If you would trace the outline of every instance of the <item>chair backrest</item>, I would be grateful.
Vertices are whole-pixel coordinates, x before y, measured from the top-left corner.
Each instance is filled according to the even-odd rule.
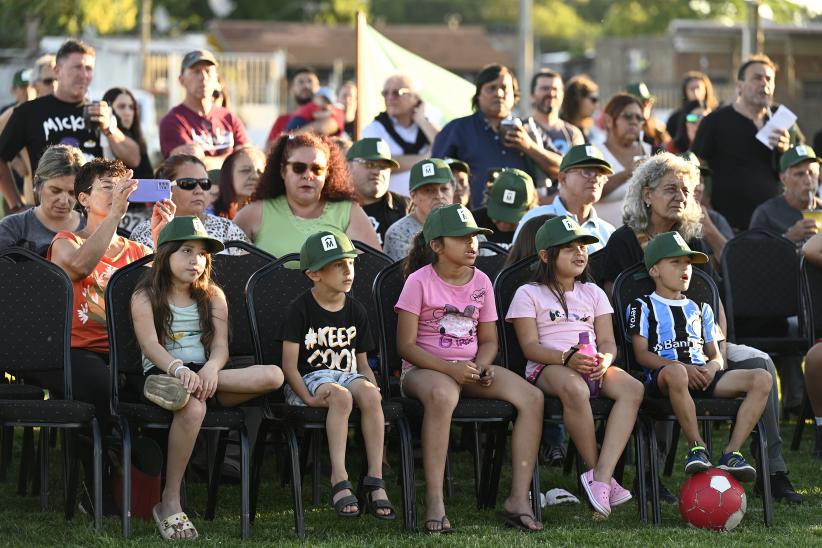
[[[3,327],[0,331],[0,362],[3,370],[25,377],[25,372],[59,370],[64,372],[64,399],[72,399],[70,360],[70,349],[73,308],[73,291],[70,279],[60,267],[32,252],[22,248],[12,247],[0,251],[0,313],[3,319]]]
[[[640,366],[636,363],[631,344],[631,337],[627,329],[627,319],[628,307],[635,299],[652,293],[655,288],[653,281],[648,274],[643,263],[638,263],[624,271],[618,276],[614,283],[612,298],[614,306],[617,329],[616,337],[623,357],[623,362],[627,370],[640,370]],[[688,298],[699,304],[706,303],[710,305],[715,314],[718,322],[719,293],[716,285],[710,276],[700,269],[693,268],[689,289],[684,293]]]
[[[373,284],[373,299],[377,314],[377,322],[379,330],[380,366],[381,386],[386,387],[390,386],[389,381],[392,375],[401,368],[401,359],[397,347],[397,316],[393,308],[398,300],[404,285],[402,270],[402,262],[400,261],[392,264],[383,269],[376,277]]]
[[[507,258],[508,254],[508,250],[501,246],[492,242],[485,241],[480,243],[480,251],[492,252],[488,254],[481,254],[476,258],[475,267],[485,273],[489,278],[493,282],[496,277],[502,269]]]
[[[287,310],[292,301],[313,285],[310,280],[301,270],[285,267],[288,262],[299,261],[299,254],[288,254],[253,274],[247,285],[247,305],[257,363],[270,364],[281,364],[281,346],[280,333],[282,324],[287,321]]]
[[[738,234],[725,245],[721,258],[724,281],[724,292],[729,340],[735,340],[735,319],[774,319],[801,316],[799,258],[795,244],[785,238],[767,231],[755,229]]]
[[[372,340],[377,341],[379,336],[378,326],[376,325],[377,309],[372,298],[374,282],[380,271],[392,264],[391,258],[383,253],[359,241],[353,241],[355,248],[361,252],[355,260],[355,274],[354,281],[351,291],[351,295],[365,307],[368,315],[370,328],[372,335]]]
[[[255,272],[276,261],[275,257],[251,245],[241,241],[231,241],[225,243],[227,249],[241,249],[247,253],[241,254],[219,254],[213,255],[211,280],[221,287],[225,294],[229,313],[229,355],[233,358],[241,356],[253,356],[255,352],[247,310],[245,292],[248,281]]]
[[[803,290],[807,302],[809,322],[810,321],[809,331],[814,334],[814,338],[822,337],[822,269],[808,262],[803,256],[800,263],[802,276]]]
[[[149,264],[153,259],[154,255],[148,255],[116,271],[109,280],[106,290],[106,318],[110,349],[110,381],[112,412],[116,413],[119,406],[119,380],[121,374],[139,377],[143,373],[142,364],[142,354],[134,332],[131,310],[131,298],[138,283],[150,270]]]
[[[588,265],[589,271],[595,282],[599,287],[603,288],[603,278],[602,269],[604,265],[605,253],[605,249],[603,248],[589,255],[588,260]]]
[[[515,293],[519,287],[529,282],[535,272],[530,268],[538,262],[536,254],[521,260],[511,265],[499,273],[494,283],[494,289],[497,311],[499,319],[498,324],[500,347],[500,352],[502,356],[502,365],[520,375],[524,375],[525,368],[527,361],[521,349],[512,323],[504,321]]]

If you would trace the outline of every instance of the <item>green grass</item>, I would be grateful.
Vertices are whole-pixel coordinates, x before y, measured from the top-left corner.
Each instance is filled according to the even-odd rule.
[[[794,485],[806,500],[801,506],[775,505],[775,527],[767,528],[762,524],[762,501],[752,495],[752,486],[748,486],[748,513],[739,527],[731,533],[714,533],[687,528],[681,520],[676,506],[663,507],[663,527],[644,526],[639,520],[636,504],[630,503],[616,509],[607,521],[594,521],[590,510],[585,504],[543,509],[545,532],[535,535],[526,535],[502,527],[495,519],[493,511],[477,511],[474,505],[472,471],[468,453],[454,453],[455,496],[446,502],[449,516],[458,530],[453,536],[441,537],[405,533],[400,515],[395,522],[379,522],[370,516],[344,521],[336,517],[327,502],[329,490],[327,479],[323,484],[323,505],[315,507],[310,504],[310,478],[306,478],[303,488],[306,512],[307,542],[313,546],[418,546],[444,543],[466,546],[517,546],[534,544],[624,546],[748,546],[752,545],[799,546],[822,544],[822,480],[819,463],[809,459],[813,428],[809,426],[800,452],[786,452]],[[121,538],[119,519],[105,518],[103,533],[94,533],[90,517],[78,513],[70,523],[64,520],[62,512],[62,480],[57,452],[52,452],[50,512],[40,513],[38,496],[19,497],[15,492],[20,443],[17,438],[13,463],[7,481],[0,483],[0,545],[7,546],[161,546],[165,545],[152,523],[134,519],[132,539],[125,541]],[[244,545],[299,545],[293,531],[290,488],[275,481],[273,462],[266,462],[257,518],[252,528],[252,536]],[[205,484],[194,483],[189,486],[189,514],[199,530],[202,543],[225,546],[239,546],[239,486],[222,486],[217,517],[212,523],[201,519],[205,504]],[[574,476],[563,476],[560,470],[542,467],[542,491],[559,486],[574,492],[576,488]],[[420,527],[423,523],[421,470],[417,468],[418,515]],[[683,479],[680,458],[674,477],[664,481],[673,490],[677,489]],[[398,505],[401,496],[394,475],[388,476],[391,499]],[[510,483],[505,467],[500,489],[500,504]],[[727,437],[727,426],[715,434],[715,448]],[[788,440],[792,425],[783,427],[783,439]],[[626,486],[634,474],[626,468]]]

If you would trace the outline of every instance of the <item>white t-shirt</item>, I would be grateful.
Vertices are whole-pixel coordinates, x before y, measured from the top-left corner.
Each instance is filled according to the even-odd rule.
[[[388,133],[383,125],[379,122],[374,120],[362,130],[362,137],[381,138],[387,142],[393,157],[404,155],[404,151]],[[410,170],[392,171],[389,184],[389,190],[407,197],[410,196],[409,185]],[[392,121],[395,130],[398,135],[407,142],[414,143],[418,136],[419,131],[421,131],[416,123],[412,123],[409,127],[404,127],[400,125],[392,117]],[[430,144],[421,150],[419,154],[425,155],[429,153],[430,149]]]

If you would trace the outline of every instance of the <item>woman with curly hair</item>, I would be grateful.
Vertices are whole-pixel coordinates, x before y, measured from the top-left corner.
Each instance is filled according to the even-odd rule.
[[[308,133],[282,135],[275,144],[252,201],[239,212],[234,220],[245,232],[256,246],[278,257],[291,253],[297,253],[308,236],[322,230],[333,229],[345,232],[351,240],[357,240],[380,250],[378,237],[362,208],[355,203],[355,194],[345,160],[337,147],[326,137]]]

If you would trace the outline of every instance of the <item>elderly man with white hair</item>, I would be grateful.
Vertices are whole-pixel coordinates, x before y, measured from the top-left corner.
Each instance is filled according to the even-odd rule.
[[[401,166],[393,171],[390,180],[390,191],[409,197],[409,171],[414,164],[430,156],[430,147],[440,130],[426,116],[425,106],[419,94],[420,86],[407,74],[395,74],[386,79],[381,93],[384,99],[386,109],[382,112],[368,125],[363,129],[362,138],[369,137],[380,138],[388,143],[393,158]]]

